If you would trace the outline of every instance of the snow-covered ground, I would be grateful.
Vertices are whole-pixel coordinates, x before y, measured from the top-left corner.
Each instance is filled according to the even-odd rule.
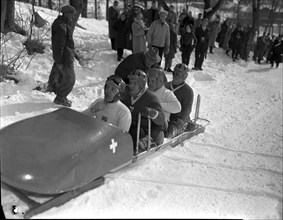
[[[190,71],[187,81],[194,91],[196,99],[197,94],[201,95],[200,117],[209,119],[211,123],[206,128],[205,132],[185,142],[183,147],[179,146],[125,168],[115,173],[107,174],[105,185],[87,192],[57,208],[52,209],[34,217],[37,218],[232,218],[255,219],[282,219],[282,104],[282,64],[277,68],[271,69],[269,64],[258,65],[251,61],[247,63],[241,61],[233,62],[221,49],[215,48],[213,54],[209,54],[203,65],[203,71]],[[107,22],[80,18],[79,23],[88,30],[76,28],[74,34],[76,47],[87,61],[81,66],[76,60],[75,69],[77,80],[75,86],[69,97],[73,103],[72,108],[79,111],[83,110],[98,97],[102,97],[105,79],[113,73],[118,63],[116,53],[110,49]],[[44,54],[36,55],[29,65],[30,57],[22,59],[23,64],[17,73],[20,81],[17,85],[10,81],[0,83],[1,95],[1,128],[23,119],[57,110],[53,103],[54,95],[33,90],[37,81],[47,82],[53,62],[50,46],[50,32],[42,38],[47,46]],[[1,200],[6,218],[21,218],[21,214],[13,215],[10,207],[15,204],[24,212],[28,207],[13,195],[1,187]],[[5,47],[1,48],[1,54],[13,55],[22,48],[23,37],[12,33],[5,36],[8,40]],[[49,21],[48,29],[59,13],[36,7],[41,16]],[[179,50],[173,62],[174,66],[181,61]],[[26,4],[16,3],[16,9],[25,10]],[[190,68],[195,59],[192,53]],[[173,77],[168,72],[167,76],[169,80]],[[125,51],[125,56],[129,55],[130,51]],[[39,34],[45,30],[36,30]]]

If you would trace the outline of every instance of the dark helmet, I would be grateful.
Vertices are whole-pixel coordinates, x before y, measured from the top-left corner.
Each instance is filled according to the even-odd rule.
[[[141,70],[137,69],[139,70],[135,70],[131,72],[128,76],[128,79],[131,80],[136,80],[138,85],[139,85],[140,90],[141,89],[145,88],[147,80],[147,76],[145,72]]]
[[[112,75],[108,77],[105,83],[106,86],[107,84],[113,86],[117,88],[119,92],[114,98],[114,102],[115,101],[122,99],[124,97],[126,88],[126,84],[125,83],[120,76],[116,75]]]
[[[188,66],[182,63],[178,63],[174,68],[173,74],[176,72],[185,73],[183,74],[188,74],[189,70],[189,68],[187,67]]]

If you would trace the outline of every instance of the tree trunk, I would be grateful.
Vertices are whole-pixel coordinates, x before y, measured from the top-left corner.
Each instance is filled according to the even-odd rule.
[[[165,0],[158,0],[158,7],[161,7],[159,6],[163,7],[164,10],[169,11],[169,7],[166,2]]]
[[[97,0],[95,0],[95,9],[94,7],[95,13],[95,19],[99,18],[98,17],[97,8],[98,7],[97,4]]]
[[[8,0],[1,0],[1,33],[5,33],[5,29],[4,27],[6,15],[7,1]]]
[[[241,0],[238,1],[237,12],[237,23],[240,23],[240,12]]]
[[[211,0],[204,0],[204,13],[203,17],[206,18],[208,18],[209,21],[210,19],[217,11],[221,6],[223,4],[224,0],[218,0],[216,4],[212,7],[211,6]]]
[[[42,0],[38,0],[38,6],[42,7]]]
[[[13,0],[1,0],[1,32],[3,33],[6,33],[10,31],[14,31],[15,24],[14,23],[14,13],[15,1]],[[2,19],[3,13],[4,15],[4,22],[3,20],[4,25],[2,26]],[[6,5],[6,7],[3,7],[2,9],[2,4]],[[2,10],[4,10],[4,13],[3,12],[2,14]],[[3,32],[2,32],[2,28],[3,26]]]
[[[252,28],[259,31],[259,16],[260,4],[260,0],[253,0],[252,5],[253,9],[252,13],[253,15]]]
[[[110,20],[109,19],[109,0],[106,0],[106,21]]]
[[[52,6],[52,0],[48,0],[48,8],[52,10],[53,9]]]
[[[72,32],[74,31],[75,27],[80,16],[84,8],[86,7],[85,2],[86,1],[74,0],[70,0],[70,5],[72,5],[76,10],[75,16],[73,20],[72,19],[71,28]]]
[[[85,6],[82,11],[82,17],[87,18],[88,17],[87,14],[87,10],[88,0],[83,0],[83,3]]]

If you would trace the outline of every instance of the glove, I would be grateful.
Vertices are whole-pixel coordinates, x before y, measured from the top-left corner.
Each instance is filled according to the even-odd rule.
[[[156,117],[158,115],[158,111],[152,108],[147,107],[143,107],[141,111],[141,115],[148,118],[152,119]]]

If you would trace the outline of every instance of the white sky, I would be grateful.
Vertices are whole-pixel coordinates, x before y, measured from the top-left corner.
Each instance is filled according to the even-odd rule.
[[[282,64],[277,68],[270,69],[270,64],[258,65],[251,61],[247,63],[240,61],[232,62],[222,49],[215,48],[213,55],[209,54],[203,65],[203,71],[190,71],[187,83],[193,88],[195,95],[200,94],[202,99],[199,117],[208,118],[211,122],[204,133],[185,142],[185,146],[170,149],[151,158],[143,160],[115,173],[107,174],[105,184],[78,197],[57,208],[52,209],[34,217],[38,218],[233,218],[256,219],[282,219]],[[22,58],[23,64],[17,73],[21,83],[15,84],[10,81],[0,83],[1,95],[1,128],[23,119],[58,109],[53,105],[54,94],[47,94],[32,90],[36,85],[36,81],[47,82],[53,62],[51,49],[50,32],[43,36],[58,14],[47,9],[35,7],[44,19],[48,20],[49,24],[44,30],[35,30],[47,46],[44,53],[35,56],[26,70],[31,57]],[[78,23],[88,30],[83,30],[76,27],[74,34],[76,48],[85,59],[89,59],[82,67],[76,60],[75,67],[77,81],[69,97],[73,101],[72,109],[82,111],[97,98],[103,96],[103,87],[106,78],[113,73],[118,63],[116,53],[110,49],[107,22],[80,18]],[[1,188],[1,199],[6,218],[20,218],[20,215],[12,215],[10,209],[12,205],[16,205],[24,212],[28,207],[14,196]],[[8,41],[1,51],[5,55],[11,56],[21,49],[24,37],[9,32],[5,37]],[[16,9],[27,12],[25,4],[16,2]],[[177,64],[181,59],[179,50],[172,64]],[[192,52],[190,69],[194,61],[194,53]],[[128,55],[130,51],[125,51],[124,57]],[[172,79],[171,74],[167,74],[168,79]]]

